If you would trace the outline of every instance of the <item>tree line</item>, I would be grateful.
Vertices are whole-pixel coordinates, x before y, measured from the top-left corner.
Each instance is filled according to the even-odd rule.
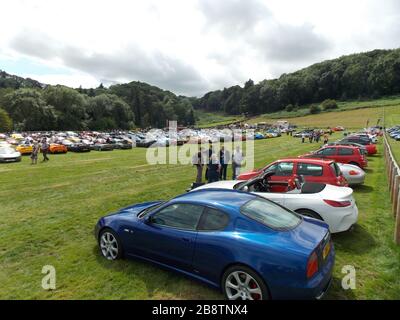
[[[350,55],[319,63],[290,74],[283,74],[279,79],[265,80],[255,85],[253,80],[248,80],[243,87],[235,86],[207,93],[204,97],[196,100],[194,104],[195,108],[210,111],[220,111],[230,114],[244,114],[255,115],[280,111],[286,108],[318,103],[328,99],[342,100],[367,99],[375,99],[383,96],[400,94],[400,49],[395,50],[376,50],[369,52]]]
[[[400,94],[400,49],[395,50],[378,50],[345,56],[332,60],[324,61],[290,74],[283,74],[279,79],[265,80],[256,84],[251,78],[242,87],[238,85],[207,93],[202,98],[180,96],[142,82],[134,82],[116,85],[106,88],[102,85],[94,89],[73,89],[62,86],[48,86],[31,79],[23,79],[0,71],[0,120],[8,116],[10,121],[1,121],[0,126],[12,122],[12,128],[19,130],[78,130],[89,129],[94,130],[127,129],[135,127],[164,127],[167,120],[175,120],[182,125],[192,125],[196,122],[194,109],[223,113],[233,115],[241,114],[256,115],[284,110],[291,111],[301,106],[319,103],[326,100],[324,110],[335,108],[333,100],[375,99],[383,96]],[[312,113],[320,112],[319,107],[309,108]]]
[[[27,131],[52,130],[93,130],[132,129],[136,127],[165,127],[167,120],[175,120],[184,125],[191,125],[195,123],[194,111],[190,99],[185,97],[180,97],[170,92],[139,82],[133,82],[128,84],[117,85],[106,88],[102,85],[95,89],[74,89],[63,86],[43,86],[22,85],[18,87],[6,88],[0,86],[0,121],[8,116],[9,120],[0,122],[0,131],[10,130],[10,120],[12,129]]]

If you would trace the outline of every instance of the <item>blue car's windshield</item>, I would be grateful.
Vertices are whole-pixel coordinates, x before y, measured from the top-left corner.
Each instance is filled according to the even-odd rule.
[[[296,227],[301,221],[301,219],[298,215],[271,202],[261,198],[257,198],[248,202],[241,207],[241,213],[265,225],[274,229],[292,229]]]
[[[149,207],[148,207],[143,210],[139,212],[138,217],[140,219],[144,217],[150,212],[164,204],[166,202],[160,202],[162,203],[157,203]]]

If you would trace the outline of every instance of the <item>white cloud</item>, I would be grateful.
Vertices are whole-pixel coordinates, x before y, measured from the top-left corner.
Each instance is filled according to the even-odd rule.
[[[210,90],[243,83],[249,78],[259,81],[268,78],[279,76],[281,72],[289,72],[327,58],[332,58],[345,54],[379,48],[392,48],[400,46],[400,6],[397,0],[370,0],[339,0],[332,2],[313,0],[298,1],[294,0],[153,0],[147,1],[129,0],[99,1],[57,0],[15,0],[1,3],[0,36],[0,46],[3,55],[17,58],[22,56],[40,60],[45,66],[61,66],[69,69],[69,75],[30,76],[41,81],[47,78],[51,84],[57,82],[73,86],[91,86],[102,81],[145,81],[179,93],[200,95]]]

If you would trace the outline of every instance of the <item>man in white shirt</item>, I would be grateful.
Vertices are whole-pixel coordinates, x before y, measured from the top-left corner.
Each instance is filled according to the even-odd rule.
[[[233,175],[233,180],[237,180],[236,179],[240,174],[240,170],[243,160],[243,154],[238,145],[233,153],[232,163]]]

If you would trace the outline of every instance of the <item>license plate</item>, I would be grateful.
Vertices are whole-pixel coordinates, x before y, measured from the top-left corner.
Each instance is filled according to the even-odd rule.
[[[329,241],[325,246],[323,250],[323,259],[325,260],[326,258],[329,254],[331,247],[331,245]]]

